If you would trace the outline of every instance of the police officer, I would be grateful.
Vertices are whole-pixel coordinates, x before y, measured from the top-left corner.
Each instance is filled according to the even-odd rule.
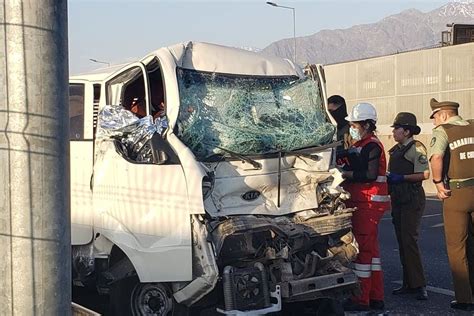
[[[427,300],[426,283],[418,243],[418,238],[421,219],[425,206],[425,193],[421,182],[429,178],[429,169],[426,148],[421,142],[413,139],[413,135],[418,135],[421,131],[414,114],[406,112],[401,112],[396,117],[393,123],[393,136],[397,144],[389,150],[388,175],[387,173],[392,210],[392,219],[399,247],[399,253],[403,271],[403,285],[391,292],[396,295],[412,293],[416,294],[416,300]]]
[[[430,162],[432,170],[433,181],[436,185],[437,195],[443,202],[443,212],[446,243],[450,266],[452,273],[456,300],[451,302],[452,308],[470,311],[474,311],[474,302],[473,298],[474,284],[473,280],[469,278],[469,271],[473,266],[472,249],[467,246],[470,232],[474,223],[474,120],[464,120],[458,114],[459,103],[449,101],[439,102],[432,98],[430,103],[432,111],[430,118],[434,120],[433,134],[430,145]]]

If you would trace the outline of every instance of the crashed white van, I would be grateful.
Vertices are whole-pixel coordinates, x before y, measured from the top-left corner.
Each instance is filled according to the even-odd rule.
[[[190,42],[157,50],[140,61],[106,72],[72,77],[70,81],[72,246],[74,285],[95,287],[101,293],[110,294],[113,315],[181,315],[207,309],[230,315],[260,315],[281,310],[285,303],[339,298],[350,294],[357,286],[357,278],[347,266],[357,253],[357,245],[351,233],[351,211],[343,205],[348,196],[340,187],[340,173],[334,168],[335,128],[327,113],[323,70],[321,66],[308,67],[304,73],[289,60],[269,58],[248,51],[204,43]]]

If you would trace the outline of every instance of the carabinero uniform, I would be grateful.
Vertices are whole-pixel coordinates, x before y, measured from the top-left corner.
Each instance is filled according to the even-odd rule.
[[[451,196],[443,201],[443,213],[447,251],[453,279],[456,301],[463,303],[473,303],[474,279],[471,275],[470,281],[469,269],[474,275],[474,246],[472,242],[472,228],[474,224],[474,120],[465,121],[459,116],[452,116],[445,123],[434,128],[430,147],[430,157],[435,154],[443,154],[443,180],[451,191]]]
[[[419,229],[425,206],[425,193],[421,182],[405,182],[393,184],[389,183],[389,192],[391,197],[392,215],[392,222],[394,226],[399,248],[399,252],[403,273],[403,285],[412,289],[426,286],[426,282],[418,243]],[[389,157],[388,171],[396,174],[407,175],[418,173],[422,173],[429,170],[425,146],[419,141],[410,138],[403,144],[397,144],[389,150],[390,159]]]

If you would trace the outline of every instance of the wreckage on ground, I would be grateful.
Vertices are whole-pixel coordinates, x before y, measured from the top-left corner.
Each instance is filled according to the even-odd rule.
[[[206,43],[189,42],[157,50],[140,61],[100,73],[72,77],[70,81],[72,229],[74,285],[96,288],[101,294],[109,294],[114,315],[179,315],[207,307],[229,315],[256,315],[279,311],[285,303],[347,296],[357,287],[357,279],[349,266],[358,249],[351,232],[351,209],[345,207],[344,200],[349,197],[339,186],[342,178],[335,166],[335,126],[327,114],[324,76],[322,66],[308,67],[305,72],[288,60],[269,58],[250,52]]]

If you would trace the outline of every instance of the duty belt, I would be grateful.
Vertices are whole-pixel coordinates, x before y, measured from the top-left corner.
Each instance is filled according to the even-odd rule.
[[[469,178],[471,179],[463,180],[451,180],[449,181],[449,185],[451,189],[459,189],[467,187],[474,186],[474,178]]]

